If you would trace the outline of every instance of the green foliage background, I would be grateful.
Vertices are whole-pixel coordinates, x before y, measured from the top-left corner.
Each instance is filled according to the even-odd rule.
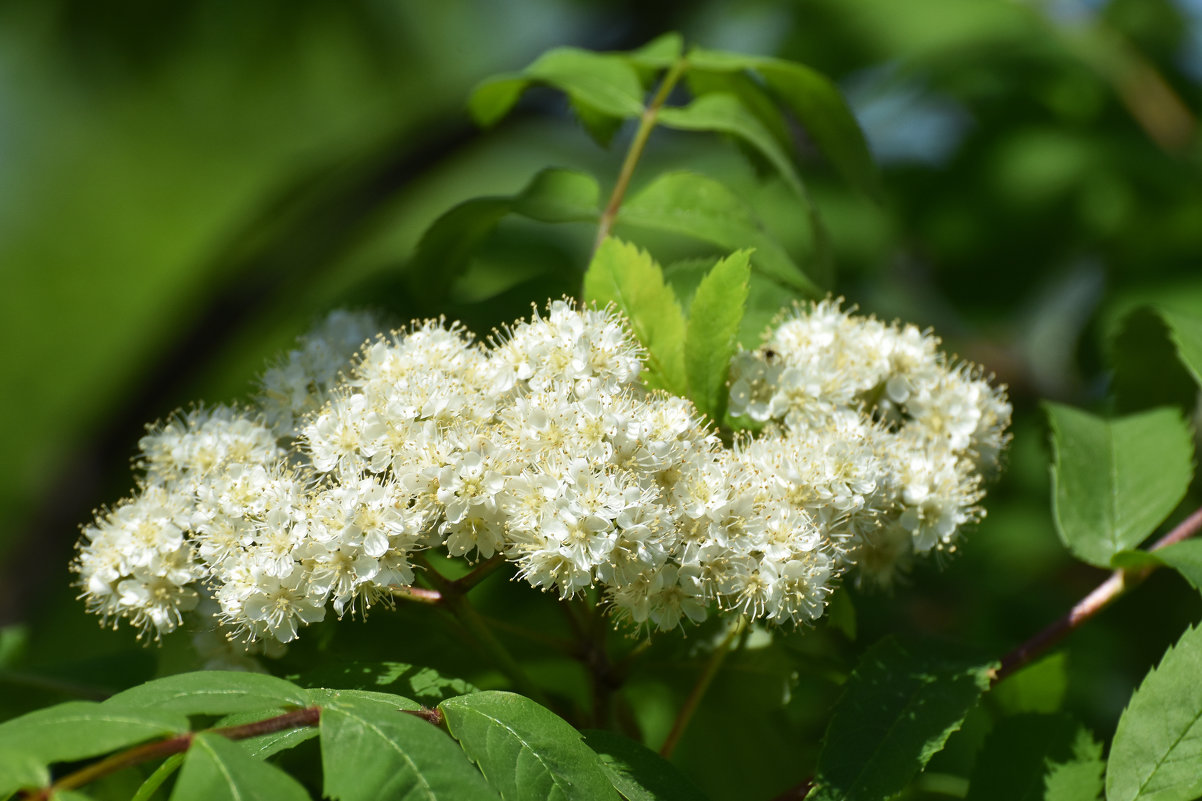
[[[703,46],[799,60],[834,78],[848,95],[883,171],[879,200],[848,186],[812,147],[804,179],[832,234],[837,291],[877,315],[933,326],[954,350],[996,372],[1017,408],[1008,470],[987,498],[988,516],[945,567],[922,565],[891,594],[855,591],[820,629],[732,657],[678,752],[678,762],[716,797],[770,797],[811,767],[840,684],[863,647],[889,634],[951,638],[996,658],[1062,613],[1106,575],[1073,559],[1055,534],[1043,400],[1101,411],[1135,412],[1166,402],[1192,412],[1195,386],[1164,347],[1164,328],[1152,317],[1118,321],[1142,302],[1202,316],[1202,145],[1195,116],[1202,107],[1202,8],[1182,0],[1016,3],[1005,0],[825,0],[662,3],[636,14],[633,4],[560,0],[218,4],[7,0],[0,13],[0,446],[0,719],[60,700],[101,696],[151,677],[194,667],[185,642],[139,647],[128,632],[101,631],[74,598],[67,569],[80,522],[129,490],[128,462],[144,424],[196,399],[238,399],[263,363],[329,307],[368,304],[404,319],[447,313],[482,331],[528,313],[530,301],[578,291],[594,227],[505,221],[462,278],[447,288],[415,249],[427,225],[467,197],[513,194],[549,164],[616,177],[629,129],[605,151],[592,144],[556,94],[535,92],[500,127],[482,132],[468,122],[464,99],[479,79],[522,67],[552,45],[628,50],[670,29]],[[1202,609],[1194,589],[1165,570],[1069,640],[1056,657],[1000,687],[933,761],[929,778],[967,776],[995,711],[1039,713],[1064,709],[1106,743],[1133,688]],[[401,609],[306,637],[289,657],[297,668],[352,647],[365,656],[431,665],[484,687],[501,684],[427,609]],[[696,169],[738,189],[784,245],[802,252],[812,243],[779,182],[760,182],[756,165],[713,137],[656,130],[632,188],[669,169]],[[627,689],[654,739],[663,737],[685,689],[673,677],[709,632],[664,644]],[[527,664],[541,682],[570,697],[584,680],[530,645]],[[493,602],[538,615],[538,595],[499,581],[480,588]],[[762,731],[790,730],[793,740],[745,736],[744,709],[772,706]],[[664,264],[714,254],[646,239]],[[1180,510],[1197,507],[1196,482]]]

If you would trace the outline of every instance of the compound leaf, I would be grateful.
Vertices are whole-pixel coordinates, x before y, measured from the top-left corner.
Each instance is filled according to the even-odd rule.
[[[584,743],[579,732],[552,712],[523,696],[504,692],[490,691],[448,699],[439,705],[451,733],[506,801],[616,801],[618,797],[603,768],[601,758]]]
[[[1046,404],[1051,425],[1054,456],[1053,474],[1054,492],[1053,504],[1057,530],[1065,544],[1082,560],[1101,567],[1110,567],[1113,556],[1142,542],[1172,511],[1182,499],[1192,477],[1192,436],[1176,410],[1161,409],[1109,421],[1062,405]]]

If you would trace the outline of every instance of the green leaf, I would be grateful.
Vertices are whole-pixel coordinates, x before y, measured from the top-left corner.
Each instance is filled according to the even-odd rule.
[[[1063,542],[1082,560],[1106,568],[1116,554],[1139,544],[1170,514],[1183,497],[1192,476],[1192,436],[1176,410],[1162,409],[1109,421],[1065,406],[1047,404],[1054,451],[1053,479],[1054,489],[1053,505],[1057,530]]]
[[[692,131],[711,131],[730,135],[758,151],[777,172],[804,206],[813,238],[813,258],[810,265],[810,271],[821,285],[830,285],[832,277],[831,247],[825,225],[811,201],[789,154],[777,141],[770,130],[736,96],[725,93],[710,93],[697,98],[684,108],[662,108],[658,116],[660,122],[670,128]],[[739,246],[747,247],[749,243],[743,242]]]
[[[104,703],[122,706],[154,709],[188,715],[223,715],[237,712],[305,706],[306,698],[303,690],[290,682],[265,674],[234,671],[197,671],[154,680],[114,695]]]
[[[616,800],[617,796],[603,768],[600,757],[583,742],[580,733],[552,712],[523,696],[504,692],[490,691],[449,699],[440,705],[450,732],[506,801],[591,801],[595,799]]]
[[[1160,310],[1160,314],[1169,329],[1171,339],[1176,347],[1179,358],[1189,371],[1197,383],[1202,387],[1202,318],[1168,310]]]
[[[293,679],[308,686],[392,692],[428,706],[434,706],[446,698],[479,691],[470,683],[461,679],[444,676],[434,669],[401,662],[356,662],[333,664],[309,671]]]
[[[195,736],[187,752],[170,801],[212,801],[216,799],[230,799],[234,801],[308,801],[309,796],[301,784],[282,770],[269,763],[252,758],[236,743],[216,734],[202,732]]]
[[[149,801],[155,794],[159,787],[179,769],[185,757],[184,753],[178,753],[172,755],[162,762],[155,770],[139,787],[136,793],[129,801]]]
[[[660,110],[658,120],[667,127],[689,131],[707,131],[723,133],[741,140],[759,152],[777,171],[789,186],[802,198],[807,198],[804,187],[789,155],[765,126],[736,96],[728,93],[716,92],[699,96],[685,107],[665,107]]]
[[[1087,731],[1066,715],[1043,715],[1027,714],[1002,719],[987,738],[973,769],[966,801],[1043,801],[1054,798],[1060,801],[1096,801],[1101,794],[1103,765],[1100,746]]]
[[[1102,755],[1102,745],[1086,730],[1082,728],[1078,732],[1072,746],[1072,755],[1064,761],[1052,763],[1045,779],[1045,801],[1096,801],[1103,793],[1105,764]]]
[[[50,782],[50,775],[44,763],[32,754],[14,748],[0,751],[0,797],[4,797],[21,789],[46,787]]]
[[[80,701],[66,703],[35,711],[0,724],[0,754],[9,751],[28,753],[45,763],[76,760],[101,754],[157,737],[177,734],[188,730],[188,720],[176,712],[124,707],[108,702],[101,703]]]
[[[323,708],[320,725],[325,794],[340,801],[373,801],[384,798],[413,800],[497,799],[483,778],[453,741],[442,731],[428,722],[401,710],[418,708],[413,702],[390,694],[360,691],[313,691]]]
[[[641,47],[629,52],[625,57],[629,62],[639,67],[658,69],[665,69],[671,66],[680,59],[683,53],[683,39],[679,33],[669,32],[654,39]]]
[[[750,275],[749,250],[735,253],[719,262],[702,281],[693,298],[685,335],[684,355],[690,396],[701,411],[717,422],[723,419],[728,399],[727,380],[731,359],[737,349],[737,339],[747,300]]]
[[[849,183],[874,197],[880,197],[880,176],[861,129],[837,86],[822,74],[802,64],[779,59],[760,57],[696,48],[689,52],[689,67],[702,70],[723,71],[752,70],[760,75],[768,87],[801,123],[818,147]]]
[[[1202,590],[1202,540],[1191,539],[1151,551],[1146,553],[1161,564],[1168,566],[1178,571],[1195,589]]]
[[[952,732],[956,731],[989,685],[994,665],[946,656],[916,647],[906,648],[890,637],[868,650],[851,676],[835,708],[819,754],[814,790],[808,801],[877,801],[901,791],[942,747]]]
[[[671,763],[641,744],[614,732],[598,730],[587,730],[582,733],[586,744],[600,756],[603,769],[613,785],[627,801],[704,801],[705,795]]]
[[[1111,388],[1117,413],[1137,412],[1159,406],[1175,406],[1186,412],[1194,407],[1198,393],[1198,383],[1179,355],[1171,326],[1154,307],[1146,306],[1134,309],[1123,317],[1117,331],[1108,341],[1108,361],[1112,369]]]
[[[1109,801],[1191,801],[1202,795],[1202,682],[1197,681],[1202,669],[1202,630],[1194,627],[1186,630],[1176,644],[1167,650],[1158,666],[1150,671],[1134,694],[1120,718],[1111,748],[1106,777],[1106,796]]]
[[[584,299],[602,305],[611,303],[626,316],[637,339],[647,351],[648,384],[679,395],[687,394],[688,382],[684,361],[685,321],[678,302],[670,286],[665,283],[662,270],[646,252],[612,237],[606,239],[597,250],[584,277]]]
[[[473,257],[504,217],[514,214],[542,222],[558,223],[595,221],[599,216],[600,190],[596,180],[586,173],[550,167],[536,174],[523,190],[511,196],[495,196],[470,199],[450,209],[432,223],[420,240],[410,266],[413,281],[423,297],[432,302],[444,297],[453,283],[467,268]]]
[[[678,233],[716,245],[728,252],[744,248],[753,248],[752,263],[759,271],[778,282],[813,297],[820,297],[825,293],[799,267],[780,244],[765,232],[749,207],[722,183],[695,173],[681,171],[663,174],[627,201],[619,211],[617,218],[618,225]]]
[[[492,125],[510,111],[522,93],[533,83],[547,84],[565,92],[573,104],[587,108],[591,111],[620,119],[641,116],[643,109],[643,88],[637,72],[622,54],[597,53],[573,48],[559,48],[546,52],[519,74],[498,76],[486,80],[473,90],[468,103],[471,114],[478,123],[485,126]]]

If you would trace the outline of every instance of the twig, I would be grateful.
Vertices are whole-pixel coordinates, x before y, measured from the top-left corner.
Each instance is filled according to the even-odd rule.
[[[639,124],[620,170],[618,178],[607,204],[599,219],[597,235],[593,247],[595,253],[610,232],[626,193],[635,168],[641,157],[650,133],[655,126],[659,111],[687,68],[687,60],[683,57],[673,64],[664,78],[651,102],[645,107]]]
[[[996,684],[1028,664],[1057,643],[1070,632],[1108,606],[1131,589],[1144,581],[1159,566],[1154,564],[1139,567],[1116,570],[1101,584],[1079,602],[1066,614],[1004,656],[991,681]],[[1151,546],[1149,551],[1155,551],[1189,538],[1202,529],[1202,507],[1190,515],[1171,531]]]
[[[673,753],[690,721],[736,639],[746,628],[746,618],[741,616],[711,656],[681,708],[665,741],[660,749],[661,756],[668,758]]]

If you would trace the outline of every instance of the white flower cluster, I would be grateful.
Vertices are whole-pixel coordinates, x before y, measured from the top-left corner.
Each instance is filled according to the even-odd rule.
[[[771,464],[798,487],[828,485],[840,489],[834,496],[814,498],[828,534],[847,541],[846,559],[857,564],[861,576],[886,584],[914,553],[953,549],[958,530],[981,517],[982,477],[993,471],[1006,442],[1011,410],[1003,391],[991,386],[972,365],[950,363],[938,349],[939,339],[910,325],[887,324],[842,310],[838,301],[826,300],[794,313],[770,332],[759,350],[739,353],[732,365],[730,413],[768,425],[748,449],[759,462]]]
[[[642,354],[620,317],[560,301],[484,346],[459,327],[432,320],[366,343],[352,359],[356,339],[375,323],[363,316],[336,315],[266,374],[258,408],[190,411],[153,430],[141,441],[143,476],[137,493],[86,527],[75,568],[90,609],[159,634],[169,632],[204,598],[211,597],[232,637],[289,642],[305,624],[368,605],[414,583],[416,553],[433,547],[473,561],[498,556],[513,563],[521,579],[565,598],[597,586],[615,613],[639,625],[671,630],[687,618],[699,622],[712,606],[775,622],[806,622],[821,616],[834,581],[851,566],[884,577],[911,552],[949,546],[959,526],[979,516],[980,476],[1001,450],[1009,408],[1001,394],[963,367],[948,367],[930,336],[849,315],[827,301],[783,323],[759,351],[740,354],[732,368],[731,412],[767,423],[761,434],[726,448],[689,401],[641,387]]]

